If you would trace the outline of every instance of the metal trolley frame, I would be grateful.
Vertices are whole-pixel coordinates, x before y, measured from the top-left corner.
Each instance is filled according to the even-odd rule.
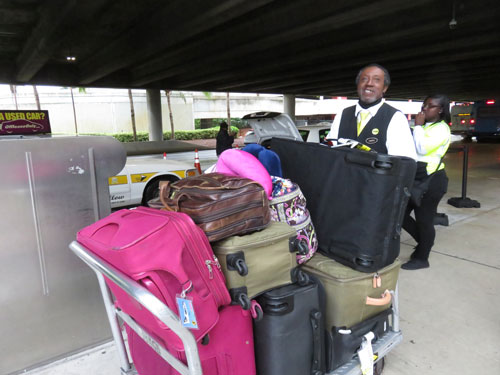
[[[182,325],[178,317],[162,302],[145,288],[135,281],[105,261],[91,253],[88,249],[74,240],[69,246],[71,250],[91,268],[96,272],[105,307],[119,358],[122,375],[130,375],[137,374],[129,360],[118,317],[125,322],[166,361],[182,375],[202,375],[202,370],[195,339],[189,330]],[[187,366],[171,354],[145,331],[133,318],[115,306],[112,295],[105,281],[104,277],[108,278],[148,310],[157,318],[177,334],[183,343],[187,360]],[[399,327],[398,286],[393,293],[393,298],[391,330],[373,344],[373,351],[377,356],[377,361],[381,360],[398,344],[402,341],[402,334]],[[327,375],[362,375],[360,364],[357,357]]]

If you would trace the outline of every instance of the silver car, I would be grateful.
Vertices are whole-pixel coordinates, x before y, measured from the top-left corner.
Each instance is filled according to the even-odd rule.
[[[273,112],[255,112],[242,117],[252,129],[252,131],[247,132],[244,140],[244,144],[259,143],[257,144],[267,145],[272,137],[276,137],[308,142],[314,142],[318,143],[323,141],[330,129],[330,123],[321,123],[314,125],[306,125],[297,127],[289,115],[283,113]]]

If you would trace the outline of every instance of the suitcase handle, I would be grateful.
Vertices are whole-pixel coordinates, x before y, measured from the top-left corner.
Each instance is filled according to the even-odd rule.
[[[322,315],[320,311],[315,309],[310,312],[310,319],[312,331],[313,345],[313,354],[311,371],[311,375],[321,374],[322,362],[321,337],[320,333],[321,329],[321,323]]]
[[[383,155],[379,155],[377,160],[373,160],[373,153],[361,152],[348,152],[345,157],[346,162],[354,163],[362,165],[376,169],[382,169],[389,170],[393,168],[393,163],[388,157],[387,160],[383,160]]]
[[[385,290],[381,297],[382,298],[378,298],[366,297],[366,305],[375,306],[384,306],[390,303],[392,299],[392,296],[389,290]]]
[[[179,210],[179,199],[181,198],[182,194],[176,195],[175,199],[173,199],[167,198],[171,190],[170,181],[163,181],[160,183],[160,187],[159,196],[161,201],[165,209],[165,210],[178,212]]]

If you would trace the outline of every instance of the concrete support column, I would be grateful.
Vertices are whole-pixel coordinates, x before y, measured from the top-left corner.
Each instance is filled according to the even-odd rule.
[[[163,141],[162,126],[161,103],[161,97],[160,90],[154,89],[146,89],[147,101],[148,122],[149,138],[150,141]]]
[[[289,94],[285,94],[284,97],[284,113],[288,114],[295,122],[295,95]]]

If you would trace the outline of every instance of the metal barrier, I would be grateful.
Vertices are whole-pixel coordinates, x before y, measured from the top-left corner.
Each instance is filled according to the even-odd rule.
[[[468,157],[469,147],[468,145],[464,145],[457,148],[451,149],[457,152],[463,151],[464,153],[463,161],[462,184],[462,192],[461,197],[453,197],[448,199],[448,204],[458,208],[479,208],[480,204],[479,202],[466,197],[467,185],[468,161]]]
[[[92,253],[75,240],[69,246],[71,250],[91,268],[96,272],[109,321],[119,357],[122,375],[131,375],[136,373],[129,361],[120,327],[118,317],[124,320],[145,342],[182,375],[202,375],[202,370],[195,339],[189,330],[183,326],[179,319],[164,303],[135,281]],[[133,318],[121,310],[115,307],[111,293],[105,281],[104,276],[121,288],[129,295],[148,310],[158,319],[172,330],[184,344],[187,366],[176,358],[146,332]]]

